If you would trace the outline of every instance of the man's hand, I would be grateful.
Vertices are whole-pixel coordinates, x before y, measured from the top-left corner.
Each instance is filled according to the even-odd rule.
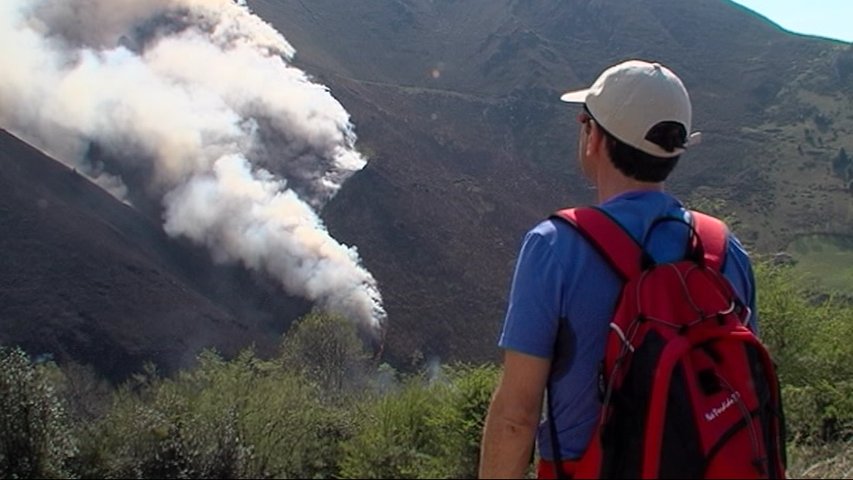
[[[526,474],[531,456],[536,430],[539,422],[543,396],[551,364],[550,360],[507,350],[504,357],[504,367],[503,374],[493,397],[486,420],[481,448],[479,472],[480,478],[523,478]]]

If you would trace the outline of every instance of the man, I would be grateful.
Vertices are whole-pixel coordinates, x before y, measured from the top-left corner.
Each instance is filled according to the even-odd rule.
[[[556,461],[569,463],[582,455],[591,440],[601,406],[598,394],[599,365],[603,357],[609,322],[613,316],[622,283],[617,274],[573,227],[561,221],[545,220],[525,236],[514,275],[506,317],[499,344],[504,350],[504,370],[487,415],[481,451],[480,476],[484,478],[519,478],[527,473],[536,436],[540,457],[539,472],[543,477],[554,473]],[[682,259],[689,233],[686,222],[662,222],[650,231],[653,220],[666,216],[690,218],[679,201],[665,192],[663,182],[676,165],[680,156],[697,134],[690,135],[692,106],[687,92],[677,75],[661,64],[632,60],[610,67],[587,89],[564,94],[562,101],[584,104],[577,116],[579,125],[578,158],[583,173],[597,189],[598,206],[612,217],[660,263]],[[724,273],[742,302],[750,308],[750,327],[755,330],[755,296],[752,269],[742,245],[729,235]],[[539,423],[546,388],[550,398],[547,419]]]

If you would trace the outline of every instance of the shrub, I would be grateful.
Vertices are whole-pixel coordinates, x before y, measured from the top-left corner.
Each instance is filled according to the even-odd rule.
[[[442,440],[439,444],[439,450],[433,470],[440,476],[446,478],[478,478],[480,445],[485,418],[498,379],[499,369],[493,365],[480,365],[458,364],[445,369],[448,382],[445,395],[445,407],[438,412],[443,414],[435,423],[439,431],[439,436]]]
[[[853,352],[853,307],[843,302],[834,301],[832,296],[812,297],[797,284],[791,267],[759,263],[756,267],[761,335],[777,362],[790,438],[797,441],[831,440],[850,436],[853,431]]]
[[[440,440],[437,430],[430,425],[428,420],[439,407],[440,401],[434,396],[434,391],[425,384],[422,377],[413,377],[406,381],[399,391],[374,399],[370,399],[359,405],[359,420],[357,434],[343,445],[344,455],[341,466],[342,476],[349,478],[414,478],[434,476],[425,474],[432,462],[432,458],[437,452],[437,444]]]
[[[290,477],[305,478],[337,476],[336,450],[342,438],[347,438],[349,421],[341,411],[326,405],[316,387],[295,373],[287,371],[277,362],[261,361],[248,350],[232,361],[225,361],[213,352],[206,352],[199,357],[199,366],[172,379],[163,379],[150,374],[117,392],[111,412],[90,430],[83,454],[90,469],[83,474],[90,476],[136,478],[272,478]]]
[[[297,373],[282,369],[278,364],[262,363],[267,371],[248,385],[234,385],[243,393],[239,426],[241,434],[251,451],[246,470],[249,477],[330,478],[339,475],[338,466],[341,453],[341,443],[353,435],[354,428],[351,411],[330,401],[316,385]]]
[[[88,477],[161,478],[230,477],[238,473],[244,451],[236,431],[236,412],[229,406],[207,401],[203,390],[197,389],[190,374],[182,374],[177,380],[164,380],[150,370],[145,376],[140,376],[117,391],[110,411],[103,419],[87,429],[81,451],[81,462],[84,466],[83,475]]]
[[[410,377],[399,390],[376,399],[370,399],[363,404],[358,433],[345,444],[341,471],[344,476],[355,478],[475,478],[477,473],[480,441],[484,419],[497,377],[497,367],[488,365],[481,366],[458,365],[443,368],[438,380],[429,381],[424,375]]]

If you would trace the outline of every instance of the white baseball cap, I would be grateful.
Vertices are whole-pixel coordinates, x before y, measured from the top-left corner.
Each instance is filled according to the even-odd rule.
[[[606,131],[624,143],[656,157],[669,158],[677,156],[684,152],[686,148],[676,148],[671,152],[646,139],[648,132],[656,125],[662,122],[676,122],[683,125],[688,135],[685,146],[698,144],[701,139],[700,132],[690,133],[692,110],[689,95],[680,79],[670,70],[661,64],[635,60],[630,60],[610,67],[602,73],[590,88],[568,92],[561,96],[561,100],[570,103],[584,103],[595,121]]]

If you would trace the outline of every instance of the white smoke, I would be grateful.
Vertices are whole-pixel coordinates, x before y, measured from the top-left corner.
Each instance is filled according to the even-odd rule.
[[[379,332],[386,317],[375,279],[362,267],[355,248],[343,246],[331,237],[316,213],[366,161],[354,148],[355,138],[348,114],[328,90],[291,65],[295,50],[278,32],[250,12],[243,1],[223,0],[1,0],[0,5],[0,125],[84,173],[117,196],[128,190],[157,199],[163,210],[165,231],[207,246],[217,261],[236,262],[276,277],[287,291],[307,298]],[[122,180],[123,172],[143,172],[147,184]]]

